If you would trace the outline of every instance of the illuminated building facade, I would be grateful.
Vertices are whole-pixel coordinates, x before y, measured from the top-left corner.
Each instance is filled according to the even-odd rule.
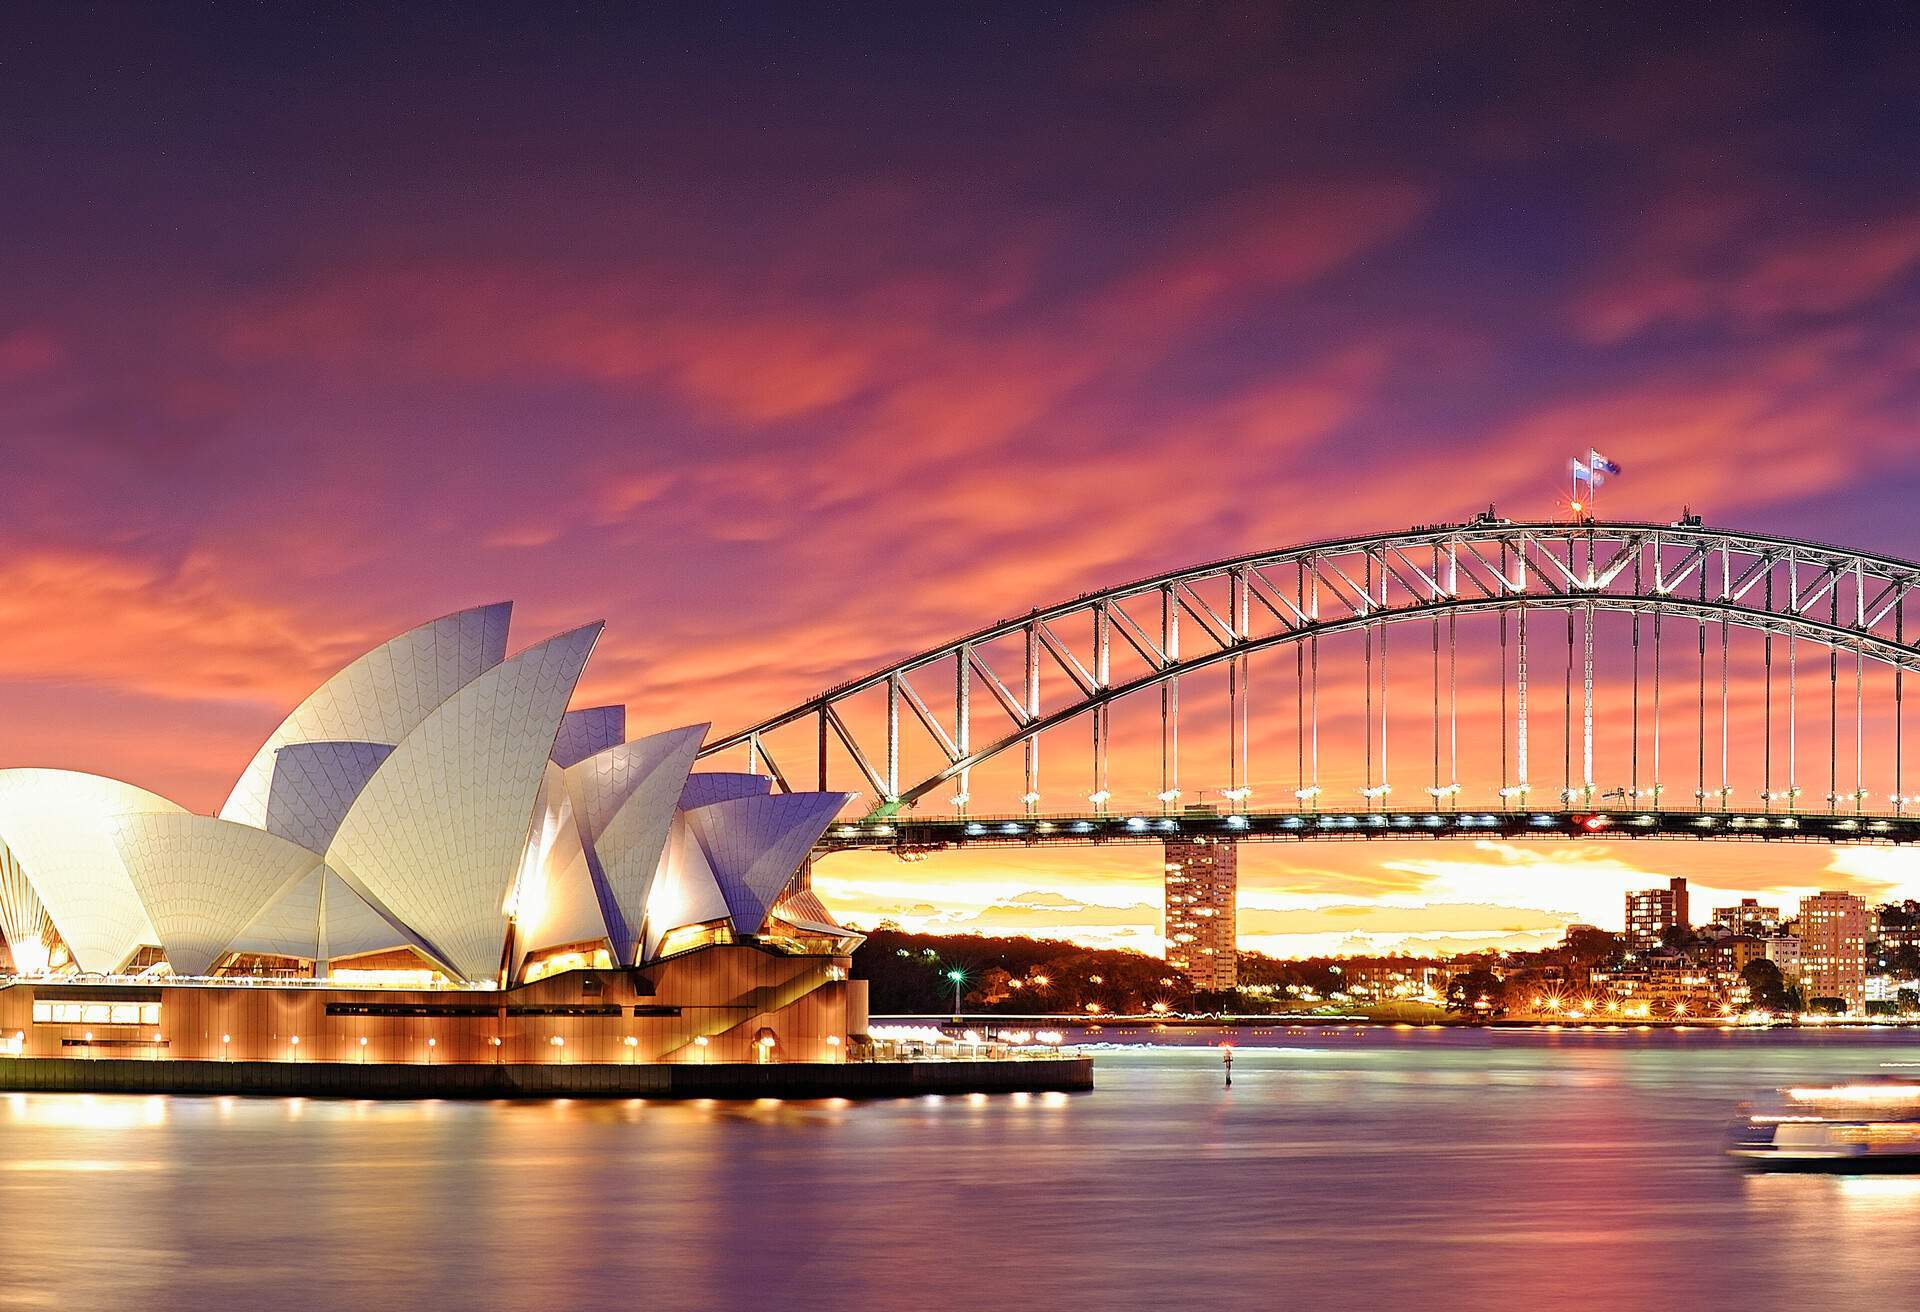
[[[1766,937],[1776,931],[1781,921],[1780,908],[1760,905],[1754,898],[1743,898],[1737,905],[1718,908],[1713,912],[1712,923],[1738,936]]]
[[[1670,880],[1667,888],[1629,891],[1626,895],[1626,934],[1629,942],[1636,946],[1645,947],[1660,944],[1664,931],[1675,926],[1685,927],[1690,923],[1687,885],[1684,878],[1675,877]]]
[[[1444,999],[1448,983],[1463,968],[1447,961],[1397,957],[1383,958],[1355,958],[1342,961],[1339,970],[1345,982],[1345,991],[1355,998],[1366,1000],[1395,1001],[1418,999]]]
[[[848,959],[784,951],[773,945],[712,946],[629,970],[572,970],[502,990],[370,987],[178,981],[166,976],[97,981],[48,976],[0,984],[0,1056],[253,1062],[598,1064],[840,1061],[859,1049],[867,1024],[865,983],[846,979]]]
[[[1763,941],[1762,956],[1774,963],[1784,978],[1790,981],[1797,981],[1800,973],[1801,945],[1799,938],[1788,936],[1774,936]]]
[[[1631,1018],[1658,1018],[1719,1015],[1723,1010],[1732,978],[1721,972],[1676,960],[1634,963],[1592,971],[1591,984],[1607,1014]]]
[[[1806,998],[1841,998],[1850,1012],[1862,1010],[1866,1001],[1867,946],[1869,915],[1865,901],[1845,892],[1825,891],[1803,900],[1799,909],[1800,973],[1801,986]]]
[[[1233,989],[1237,984],[1237,849],[1233,842],[1200,837],[1165,843],[1165,913],[1166,961],[1186,974],[1195,989],[1205,991]]]
[[[285,1058],[399,1060],[428,1039],[449,1060],[658,1060],[765,1056],[766,1041],[827,1052],[864,1026],[863,1006],[845,974],[858,935],[837,924],[804,877],[810,852],[847,798],[839,793],[775,793],[764,775],[692,772],[705,724],[627,739],[624,707],[568,708],[601,626],[590,623],[507,655],[508,604],[459,611],[403,634],[348,665],[294,709],[247,764],[218,815],[200,816],[130,783],[65,770],[0,769],[0,963],[18,982],[0,989],[0,1038],[30,1054]]]
[[[1710,963],[1717,970],[1731,977],[1738,977],[1748,964],[1755,960],[1767,959],[1767,939],[1747,934],[1731,934],[1696,950],[1698,956]]]

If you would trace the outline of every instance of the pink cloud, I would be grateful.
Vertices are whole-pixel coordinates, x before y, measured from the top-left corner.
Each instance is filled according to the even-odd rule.
[[[1749,334],[1795,319],[1832,315],[1862,307],[1903,285],[1920,267],[1920,212],[1904,211],[1862,220],[1832,222],[1813,232],[1788,238],[1757,236],[1751,206],[1718,197],[1702,200],[1695,198],[1658,208],[1648,216],[1638,249],[1617,261],[1605,262],[1572,309],[1575,326],[1590,340],[1611,345],[1660,326],[1723,323]]]
[[[62,363],[68,357],[65,348],[56,336],[44,330],[29,328],[19,328],[0,335],[0,382],[42,374]]]

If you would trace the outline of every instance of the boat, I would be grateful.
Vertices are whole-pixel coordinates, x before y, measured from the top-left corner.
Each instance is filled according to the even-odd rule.
[[[1832,1171],[1896,1170],[1920,1171],[1920,1081],[1909,1079],[1869,1079],[1843,1083],[1785,1087],[1766,1099],[1742,1106],[1729,1135],[1728,1154],[1757,1168],[1773,1170]]]

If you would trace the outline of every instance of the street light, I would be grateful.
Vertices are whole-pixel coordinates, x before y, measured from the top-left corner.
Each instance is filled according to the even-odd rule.
[[[946,976],[952,983],[954,987],[954,1005],[953,1010],[956,1017],[960,1014],[961,987],[966,978],[964,970],[954,969],[946,972]]]

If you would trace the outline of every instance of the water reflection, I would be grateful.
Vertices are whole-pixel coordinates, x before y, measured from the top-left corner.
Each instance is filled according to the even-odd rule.
[[[1765,1037],[1574,1031],[1488,1035],[1445,1031],[1306,1027],[1241,1038],[1229,1091],[1211,1041],[1101,1050],[1099,1094],[848,1101],[468,1103],[0,1096],[0,1306],[566,1307],[980,1308],[994,1306],[1425,1308],[1544,1306],[1751,1308],[1904,1302],[1920,1267],[1910,1235],[1920,1210],[1920,1179],[1747,1175],[1718,1156],[1719,1137],[1733,1102],[1758,1087],[1874,1071],[1904,1051],[1899,1036]]]

